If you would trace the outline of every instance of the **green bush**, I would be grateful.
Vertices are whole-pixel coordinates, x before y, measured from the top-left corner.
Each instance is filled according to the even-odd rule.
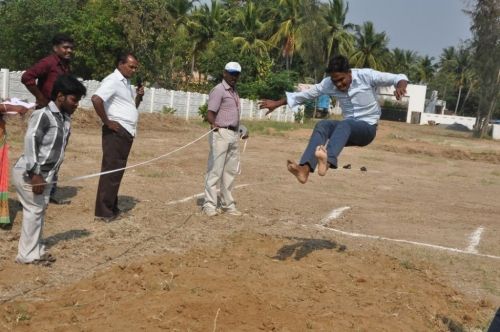
[[[162,114],[172,114],[176,113],[177,110],[174,108],[166,106],[163,106],[162,110],[161,111]]]
[[[206,103],[199,107],[198,113],[203,120],[204,122],[208,122],[207,113],[208,115],[208,104]]]
[[[238,92],[241,97],[255,100],[260,99],[279,99],[284,97],[285,91],[294,91],[297,80],[297,73],[292,71],[284,71],[276,73],[270,73],[265,79],[261,80],[246,82],[242,82],[238,84]]]

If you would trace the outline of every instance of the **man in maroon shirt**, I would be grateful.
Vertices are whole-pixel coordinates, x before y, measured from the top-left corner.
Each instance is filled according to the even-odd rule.
[[[53,50],[52,54],[42,59],[24,72],[21,78],[22,82],[33,95],[36,99],[37,109],[47,106],[49,102],[53,85],[59,75],[70,74],[70,63],[74,48],[74,41],[70,36],[63,34],[56,34],[52,40]]]
[[[24,72],[21,78],[21,81],[36,99],[37,109],[47,106],[50,100],[52,90],[54,83],[59,76],[65,74],[70,74],[70,62],[73,54],[74,46],[74,40],[69,36],[65,34],[56,34],[52,40],[53,50],[52,54],[42,59]],[[50,202],[57,204],[69,204],[71,200],[65,199],[60,199],[56,198],[55,194],[57,190],[57,184],[53,184],[50,196]],[[56,173],[53,178],[53,181],[57,181],[59,175]]]

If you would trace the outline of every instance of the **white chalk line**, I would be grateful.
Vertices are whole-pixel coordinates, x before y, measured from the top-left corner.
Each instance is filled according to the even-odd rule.
[[[477,253],[477,246],[479,245],[481,238],[481,236],[484,230],[484,228],[485,227],[481,226],[478,228],[470,235],[469,240],[469,245],[465,250],[470,253]]]
[[[317,224],[312,226],[321,230],[325,230],[335,232],[344,235],[352,237],[367,238],[371,239],[389,241],[393,242],[409,244],[426,247],[434,249],[446,251],[483,257],[496,259],[500,259],[500,256],[491,255],[487,254],[481,254],[476,252],[472,252],[460,249],[425,243],[407,240],[401,239],[397,239],[380,236],[364,234],[344,231],[321,225]],[[302,224],[303,227],[309,228],[311,225]]]
[[[345,211],[350,209],[350,207],[346,206],[344,207],[343,207],[332,210],[332,212],[320,221],[320,225],[324,226],[327,223],[332,220],[339,218],[342,214]]]
[[[401,239],[396,239],[379,236],[348,232],[325,226],[325,224],[332,220],[336,219],[341,216],[344,211],[345,211],[351,208],[347,206],[332,210],[327,216],[320,221],[320,224],[314,225],[316,227],[325,230],[333,231],[341,234],[353,237],[358,237],[404,243],[427,247],[435,249],[444,250],[460,253],[476,255],[477,256],[500,259],[500,256],[491,255],[478,253],[477,249],[476,249],[479,244],[484,227],[481,226],[473,232],[469,238],[469,246],[464,250],[437,245]],[[310,227],[307,225],[301,225],[305,227]]]

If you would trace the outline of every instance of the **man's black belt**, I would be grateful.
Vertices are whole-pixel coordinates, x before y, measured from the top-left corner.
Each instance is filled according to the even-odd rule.
[[[238,127],[236,126],[226,126],[224,127],[218,127],[221,128],[231,130],[236,132],[237,130],[238,132]]]

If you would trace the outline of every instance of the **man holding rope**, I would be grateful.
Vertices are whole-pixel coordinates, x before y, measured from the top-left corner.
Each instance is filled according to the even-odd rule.
[[[138,59],[131,53],[123,53],[118,56],[115,71],[106,77],[91,99],[96,112],[102,121],[102,146],[103,154],[101,168],[101,173],[126,167],[128,158],[136,132],[139,114],[138,108],[144,94],[144,87],[138,86],[134,92],[130,80],[138,69]],[[124,170],[100,175],[95,207],[95,219],[107,222],[117,219],[121,212],[118,207],[118,194]]]
[[[16,262],[26,264],[37,264],[48,266],[56,259],[46,252],[41,240],[46,208],[49,200],[53,180],[63,160],[71,125],[71,116],[77,108],[80,100],[86,93],[86,89],[77,78],[68,75],[58,76],[53,86],[51,100],[46,107],[39,109],[32,113],[25,137],[24,152],[13,168],[13,179],[20,202],[23,207],[23,218]]]
[[[323,120],[317,123],[312,134],[308,145],[305,150],[299,163],[288,160],[287,168],[297,179],[301,183],[306,183],[309,175],[317,167],[319,176],[325,176],[329,168],[337,169],[338,157],[344,146],[365,146],[371,143],[375,137],[379,118],[381,114],[381,110],[377,100],[376,91],[377,87],[394,85],[395,89],[394,95],[398,101],[406,94],[408,79],[404,74],[395,74],[380,72],[370,69],[351,69],[347,58],[343,56],[334,56],[325,72],[330,75],[308,90],[302,92],[286,93],[286,98],[278,100],[261,100],[260,109],[268,108],[268,114],[278,107],[288,104],[291,108],[324,94],[334,97],[339,101],[344,119],[340,121],[332,120]]]
[[[220,190],[222,211],[230,215],[239,216],[242,214],[236,207],[234,199],[231,192],[236,175],[238,171],[239,153],[239,144],[240,134],[239,130],[240,112],[240,101],[239,96],[235,88],[241,71],[241,66],[236,62],[230,62],[225,65],[223,73],[223,81],[212,89],[209,95],[207,118],[213,131],[209,135],[209,142],[210,150],[208,158],[207,172],[205,178],[205,198],[202,211],[206,215],[211,217],[218,215],[217,204],[217,184],[220,183]]]

